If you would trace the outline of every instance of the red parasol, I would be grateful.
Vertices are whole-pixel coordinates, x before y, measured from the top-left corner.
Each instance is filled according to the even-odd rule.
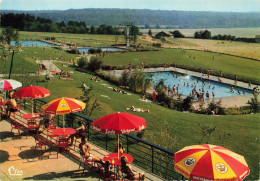
[[[137,132],[142,130],[146,127],[146,123],[144,118],[134,115],[127,113],[122,113],[118,112],[118,113],[109,114],[94,121],[92,125],[93,130],[105,134],[117,134],[118,136],[118,158],[119,156],[119,134],[126,134],[134,132]]]
[[[27,87],[21,88],[21,89],[17,91],[13,94],[14,98],[19,99],[35,99],[42,98],[46,97],[50,95],[50,91],[49,90],[42,87],[36,86],[29,86]]]
[[[50,95],[50,91],[49,90],[42,87],[36,86],[29,86],[27,87],[21,88],[20,90],[16,91],[13,95],[14,98],[19,99],[35,99],[42,98],[46,97]],[[33,112],[33,103],[32,105],[32,114]]]

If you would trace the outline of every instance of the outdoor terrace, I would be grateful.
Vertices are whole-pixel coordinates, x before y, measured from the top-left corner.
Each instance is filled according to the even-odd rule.
[[[58,160],[56,154],[56,147],[48,148],[46,152],[43,152],[41,159],[38,158],[39,154],[39,151],[34,152],[35,142],[32,134],[26,138],[26,131],[22,131],[22,135],[18,138],[10,131],[11,127],[9,120],[1,120],[0,125],[0,136],[1,142],[0,146],[1,156],[0,180],[83,180],[94,180],[103,179],[105,178],[90,167],[86,167],[84,174],[81,166],[79,170],[80,158],[78,150],[78,142],[75,150],[72,146],[70,156],[64,152],[60,152]],[[134,161],[132,165],[133,170],[138,172],[145,173],[146,180],[179,180],[184,178],[175,172],[173,166],[173,153],[167,150],[140,139],[131,135],[124,135],[120,139],[126,147],[127,153],[132,155],[134,157]],[[79,114],[73,114],[69,117],[74,121],[66,123],[70,127],[74,127],[77,120],[82,120],[88,127],[88,132],[87,136],[90,144],[93,150],[91,152],[95,155],[101,158],[110,153],[114,144],[116,144],[117,138],[109,135],[104,135],[93,131],[90,127],[92,120]],[[39,112],[41,106],[45,103],[41,100],[35,100],[34,105],[34,112]],[[32,110],[30,106],[24,103],[21,113],[26,114]],[[27,120],[21,119],[19,112],[16,116],[16,121],[25,125]],[[56,116],[55,121],[58,126],[62,126],[62,120],[60,116]],[[12,171],[16,169],[23,172],[16,175],[12,175]],[[41,136],[45,137],[47,136],[44,131]],[[17,129],[12,131],[16,133]],[[12,116],[11,119],[15,119]]]

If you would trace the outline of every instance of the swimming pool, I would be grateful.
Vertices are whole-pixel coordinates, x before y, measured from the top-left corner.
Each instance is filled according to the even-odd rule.
[[[104,51],[121,51],[126,49],[124,49],[113,47],[102,47],[101,50]],[[89,49],[94,48],[94,49],[98,49],[99,48],[89,47],[87,48],[79,48],[77,49],[81,52],[85,52],[87,54],[89,50]]]
[[[156,72],[154,73],[149,73],[147,74],[147,78],[152,79],[152,84],[155,85],[159,83],[163,78],[164,82],[164,85],[170,86],[171,90],[175,84],[175,92],[177,92],[177,87],[179,84],[179,93],[185,96],[188,96],[191,92],[192,94],[192,89],[196,88],[197,91],[202,92],[203,88],[205,92],[204,97],[205,99],[207,90],[211,98],[213,98],[212,93],[213,91],[215,95],[215,98],[226,97],[236,96],[246,94],[244,95],[252,94],[252,90],[234,86],[234,93],[231,92],[231,86],[226,84],[221,83],[209,80],[204,80],[201,78],[197,77],[174,72]],[[240,90],[241,94],[238,93],[238,90]],[[204,85],[203,87],[203,83],[204,81]]]
[[[52,45],[52,44],[41,41],[35,40],[31,40],[33,41],[19,41],[19,45],[20,43],[22,47],[51,47]],[[11,44],[12,45],[16,45],[16,41],[12,41]]]

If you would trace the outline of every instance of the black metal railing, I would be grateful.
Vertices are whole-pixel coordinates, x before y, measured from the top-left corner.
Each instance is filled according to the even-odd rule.
[[[155,174],[166,180],[184,180],[184,177],[175,171],[174,168],[173,158],[174,152],[171,151],[130,134],[120,135],[120,141],[126,146],[125,148],[128,154],[131,154],[134,158],[134,164],[140,167],[148,172]],[[93,120],[83,115],[76,113],[72,113],[64,117],[66,127],[70,127],[75,128],[77,125],[77,121],[80,120],[86,124],[87,128],[87,135],[88,141],[94,144],[107,150],[112,150],[113,146],[117,144],[117,135],[107,135],[98,133],[94,131],[91,127]],[[45,100],[38,99],[34,101],[34,112],[40,112],[41,106],[47,103]],[[57,115],[54,120],[57,125],[61,127],[63,126],[63,115]],[[31,103],[26,104],[22,104],[24,109],[29,112],[31,111]]]

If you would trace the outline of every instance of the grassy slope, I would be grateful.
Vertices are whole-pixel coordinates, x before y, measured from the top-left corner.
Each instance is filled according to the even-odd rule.
[[[212,127],[216,126],[216,130],[210,138],[209,143],[223,146],[245,156],[251,170],[250,179],[257,177],[258,164],[259,128],[259,114],[253,115],[231,116],[213,116],[194,114],[189,114],[167,109],[152,103],[146,103],[139,101],[140,95],[133,95],[129,96],[114,92],[96,82],[90,81],[89,79],[92,75],[76,72],[72,75],[73,81],[69,81],[59,80],[56,76],[47,86],[51,91],[52,95],[47,100],[63,96],[78,97],[82,94],[80,86],[83,80],[88,86],[92,84],[94,88],[94,92],[92,94],[92,98],[97,100],[101,103],[102,110],[94,113],[92,117],[94,119],[115,112],[126,112],[125,108],[129,107],[133,105],[139,107],[150,110],[150,113],[140,113],[128,112],[146,118],[147,126],[144,139],[174,151],[176,151],[188,145],[200,144],[201,137],[200,124]],[[101,95],[106,95],[110,97],[110,99],[102,97]],[[103,81],[101,82],[110,85],[107,81]],[[42,86],[46,86],[46,83],[42,83]]]
[[[237,74],[238,78],[244,77],[242,78],[260,81],[260,72],[259,68],[260,66],[260,62],[248,59],[214,53],[198,51],[191,50],[171,49],[163,49],[162,51],[154,52],[129,52],[122,54],[109,54],[105,56],[104,63],[107,65],[128,65],[131,61],[133,65],[139,65],[143,62],[147,62],[149,64],[177,63],[177,65],[185,65],[195,67],[200,67],[204,69],[211,69],[218,74],[220,70],[223,72],[223,75],[232,73],[233,74]],[[213,60],[213,56],[216,58]]]

